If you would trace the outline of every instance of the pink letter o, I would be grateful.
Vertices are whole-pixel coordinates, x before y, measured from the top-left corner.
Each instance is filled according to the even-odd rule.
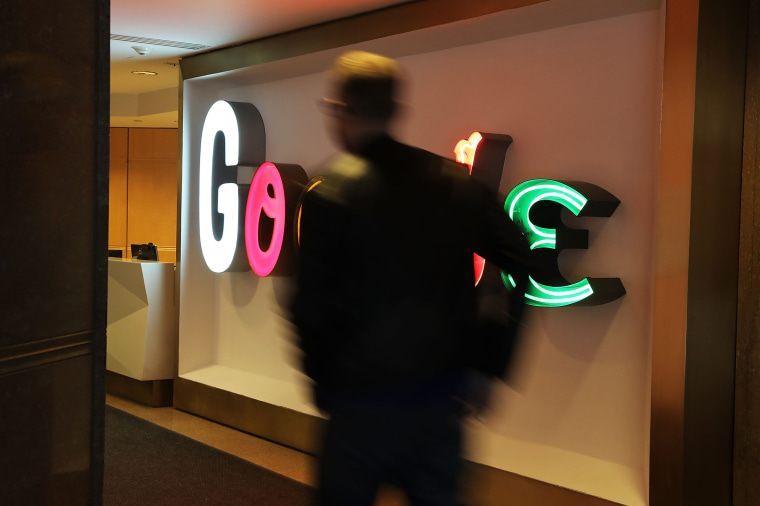
[[[253,272],[261,277],[268,276],[276,266],[281,250],[284,236],[285,224],[285,195],[281,175],[274,164],[267,162],[260,166],[253,177],[247,201],[245,217],[245,240],[248,259]],[[271,242],[266,250],[262,250],[259,240],[260,215],[262,210],[270,218],[274,220],[274,224]],[[273,198],[267,191],[270,184],[273,189]]]

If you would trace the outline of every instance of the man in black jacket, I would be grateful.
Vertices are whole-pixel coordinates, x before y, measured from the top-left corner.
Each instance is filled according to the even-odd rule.
[[[402,76],[395,60],[364,52],[350,52],[337,59],[331,71],[334,96],[323,104],[331,118],[334,137],[345,153],[329,164],[324,181],[306,194],[301,211],[299,271],[292,313],[303,351],[304,371],[314,382],[316,404],[329,416],[320,470],[320,503],[326,505],[372,505],[379,483],[392,482],[405,490],[413,504],[454,505],[461,462],[461,418],[466,374],[474,368],[489,376],[503,373],[503,365],[486,366],[483,334],[492,334],[497,325],[482,325],[478,318],[478,307],[474,283],[473,251],[512,274],[519,287],[511,292],[510,312],[514,322],[520,319],[529,250],[525,239],[498,204],[495,194],[472,178],[465,167],[422,150],[399,143],[387,134],[396,109],[395,96]]]

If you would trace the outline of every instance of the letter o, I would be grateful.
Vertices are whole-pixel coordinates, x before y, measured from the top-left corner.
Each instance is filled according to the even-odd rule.
[[[285,229],[286,210],[285,193],[281,175],[274,164],[267,162],[259,167],[252,180],[247,201],[245,217],[245,241],[248,260],[252,269],[256,275],[263,277],[268,276],[276,266],[282,247]],[[262,211],[270,218],[274,220],[274,224],[271,241],[265,251],[259,242],[260,215]],[[268,187],[273,187],[273,196],[269,196]]]

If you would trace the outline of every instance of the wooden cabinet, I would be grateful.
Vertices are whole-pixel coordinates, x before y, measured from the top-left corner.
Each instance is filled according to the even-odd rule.
[[[109,249],[123,249],[125,258],[130,257],[129,245],[152,242],[158,246],[159,259],[168,262],[176,262],[177,175],[178,171],[177,148],[177,129],[111,128],[109,238]]]

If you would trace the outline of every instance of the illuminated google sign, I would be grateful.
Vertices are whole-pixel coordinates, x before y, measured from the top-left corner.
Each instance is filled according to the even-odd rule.
[[[265,155],[265,129],[260,113],[251,103],[217,101],[208,111],[201,135],[199,181],[199,231],[202,254],[208,267],[214,272],[253,270],[258,276],[291,274],[296,247],[302,195],[321,182],[321,176],[310,181],[299,165],[267,162]],[[526,298],[528,304],[546,307],[574,305],[598,305],[617,299],[626,293],[618,278],[586,278],[574,283],[568,282],[559,271],[557,257],[563,249],[584,249],[588,247],[588,231],[566,227],[560,217],[563,208],[578,216],[610,217],[620,202],[608,192],[590,183],[538,179],[523,182],[515,187],[505,198],[504,210],[523,232],[541,268],[540,275],[530,277]],[[474,133],[468,140],[459,141],[455,149],[456,158],[487,184],[498,189],[506,152],[513,139],[506,135]],[[238,166],[258,167],[250,184],[237,184]],[[475,279],[477,285],[483,274],[486,262],[475,254]],[[509,273],[501,272],[505,288],[510,289],[515,285]]]
[[[199,181],[199,229],[202,254],[208,267],[214,272],[253,270],[259,276],[288,273],[293,250],[292,224],[294,207],[291,203],[296,201],[307,176],[299,165],[265,162],[265,133],[263,121],[257,108],[253,104],[218,101],[208,111],[201,138]],[[238,166],[258,167],[250,185],[240,185],[236,183]]]

